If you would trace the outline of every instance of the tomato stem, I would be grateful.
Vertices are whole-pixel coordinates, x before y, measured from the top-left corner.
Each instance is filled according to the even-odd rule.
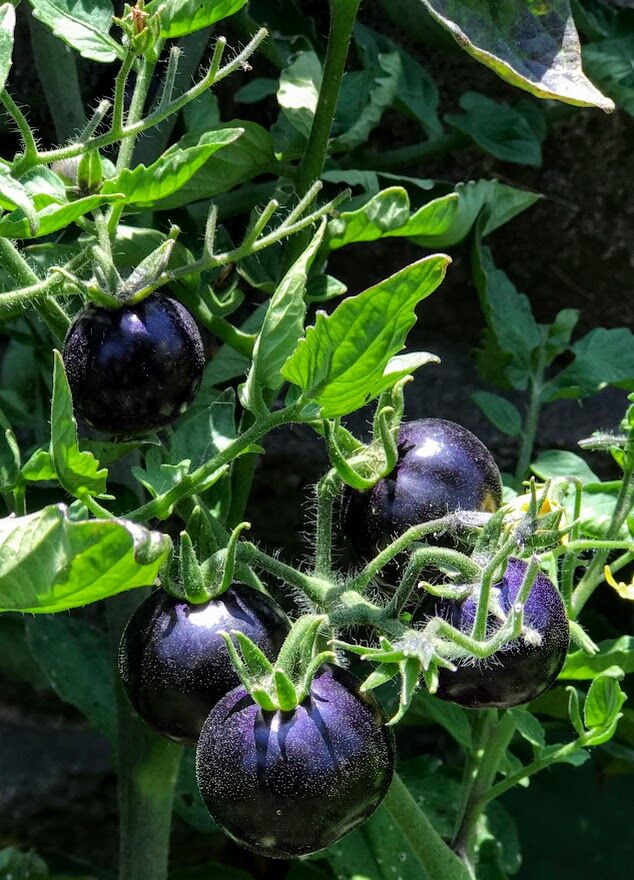
[[[120,826],[119,851],[119,880],[166,880],[168,872],[168,861],[173,795],[182,753],[182,747],[157,734],[136,715],[129,704],[117,674],[118,771]],[[107,612],[112,652],[116,663],[121,635],[130,616],[144,597],[142,590],[134,590],[107,601]]]
[[[410,792],[399,776],[395,774],[392,784],[382,804],[411,847],[429,880],[469,880],[473,875],[465,863],[442,839],[418,805]]]

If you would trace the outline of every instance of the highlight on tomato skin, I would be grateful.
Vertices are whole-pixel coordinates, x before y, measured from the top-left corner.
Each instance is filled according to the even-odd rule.
[[[484,444],[469,430],[451,421],[430,418],[401,423],[398,436],[398,461],[393,471],[368,490],[356,490],[346,486],[343,491],[341,528],[354,557],[359,561],[368,560],[409,527],[443,517],[458,510],[493,512],[500,506],[502,495],[501,475],[493,457]],[[434,539],[429,535],[425,540],[429,542]]]
[[[458,661],[456,672],[440,668],[437,697],[472,709],[495,708],[507,708],[527,703],[549,688],[555,681],[564,664],[570,641],[569,625],[563,601],[554,584],[543,572],[538,572],[524,607],[524,627],[529,631],[509,643],[503,648],[484,660],[469,659]],[[460,603],[445,599],[426,600],[425,607],[429,609],[429,616],[439,616],[446,619],[463,633],[471,634],[476,613],[477,596],[472,596]],[[526,561],[511,557],[502,580],[493,587],[498,590],[501,609],[506,614],[510,613],[521,586],[527,567]],[[487,635],[491,635],[502,623],[490,614],[487,626]]]
[[[212,710],[201,733],[197,751],[197,777],[201,795],[214,820],[237,843],[260,854],[276,858],[291,858],[316,852],[331,845],[365,821],[381,803],[392,780],[395,757],[393,734],[375,697],[359,693],[360,682],[351,672],[336,666],[325,666],[313,681],[308,698],[292,712],[263,712],[242,686],[228,693]]]
[[[109,433],[140,433],[163,427],[174,421],[194,399],[200,385],[205,364],[203,342],[194,318],[179,301],[160,293],[154,293],[136,304],[112,309],[92,304],[86,305],[75,318],[66,337],[63,356],[76,413],[97,429]]]
[[[240,631],[246,635],[272,660],[276,657],[289,629],[288,619],[278,605],[265,594],[245,585],[235,583],[218,598],[196,605],[175,598],[160,589],[151,594],[133,614],[124,631],[119,648],[119,669],[125,692],[137,713],[158,732],[176,741],[195,745],[204,722],[211,709],[222,697],[239,684],[239,678],[231,662],[221,631]]]

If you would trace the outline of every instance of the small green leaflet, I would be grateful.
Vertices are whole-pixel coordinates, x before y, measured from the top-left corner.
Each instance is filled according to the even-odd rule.
[[[541,141],[527,119],[519,110],[475,92],[466,92],[460,99],[460,106],[464,113],[450,114],[444,118],[450,125],[467,135],[482,149],[501,160],[538,167],[542,162]]]
[[[621,708],[627,697],[619,686],[619,679],[623,678],[623,670],[617,666],[612,666],[602,672],[593,680],[588,692],[584,706],[584,723],[589,732],[589,739],[585,742],[589,745],[599,745],[608,741],[614,734],[619,721],[622,716]]]
[[[484,391],[480,390],[473,392],[471,397],[497,429],[510,436],[517,436],[521,433],[522,423],[521,414],[515,405],[501,396]]]
[[[591,680],[595,678],[601,673],[613,666],[618,666],[627,674],[634,672],[634,636],[624,636],[614,640],[609,640],[599,643],[599,652],[592,657],[580,650],[568,655],[565,665],[559,675],[559,679],[570,680]]]
[[[318,311],[315,324],[307,329],[306,334],[282,369],[283,377],[301,388],[305,397],[319,404],[322,418],[336,418],[356,410],[394,384],[398,377],[408,373],[396,370],[386,377],[385,373],[393,356],[404,347],[406,335],[416,321],[415,306],[439,287],[451,258],[442,254],[428,257],[413,264],[359,295],[345,299],[330,316]]]
[[[73,416],[72,398],[61,355],[55,350],[54,357],[54,371],[51,413],[51,438],[49,454],[60,483],[69,493],[79,498],[86,495],[97,496],[103,495],[106,489],[107,469],[99,469],[99,462],[89,451],[80,451],[78,443],[76,422]]]
[[[65,228],[80,217],[104,204],[111,204],[121,200],[123,195],[117,194],[110,195],[94,194],[63,205],[51,203],[35,214],[36,232],[32,232],[31,225],[23,210],[19,209],[0,218],[0,237],[12,239],[27,239],[41,237]]]
[[[499,4],[486,3],[481,0],[418,0],[423,3],[434,19],[448,30],[465,51],[490,68],[509,83],[542,98],[553,98],[567,103],[584,106],[597,106],[606,111],[614,110],[614,103],[599,91],[584,75],[581,65],[581,47],[568,0],[549,0],[548,4],[530,4],[523,0],[507,0]]]
[[[205,133],[196,145],[183,149],[176,149],[159,159],[148,167],[140,164],[131,170],[125,169],[115,177],[104,182],[102,191],[109,194],[120,193],[124,195],[126,203],[148,208],[156,202],[173,194],[183,187],[214,153],[238,139],[243,133],[243,129],[229,129]]]
[[[311,51],[305,51],[298,54],[296,58],[281,72],[277,94],[277,99],[284,116],[294,129],[307,138],[310,133],[319,95],[322,78],[322,70],[320,61],[316,53]]]
[[[542,395],[543,401],[550,401],[561,398],[582,398],[590,396],[607,385],[620,385],[630,391],[634,391],[634,333],[627,327],[613,328],[609,329],[597,327],[569,347],[575,358],[573,363],[566,367],[545,386]]]
[[[89,59],[104,63],[109,63],[124,55],[125,49],[109,35],[114,11],[111,0],[29,0],[34,16],[45,25],[58,37]]]
[[[309,245],[283,278],[270,300],[262,326],[254,347],[252,366],[248,376],[243,395],[245,401],[253,406],[255,394],[261,393],[262,386],[276,391],[282,383],[281,368],[295,349],[302,334],[306,312],[305,294],[308,273],[323,239],[326,221],[325,219]]]
[[[47,506],[36,513],[21,517],[7,517],[0,520],[0,611],[16,611],[32,613],[52,613],[87,604],[133,588],[152,584],[170,551],[171,543],[169,537],[123,520],[88,520],[76,522],[68,518],[66,505]]]
[[[167,39],[183,36],[209,26],[235,13],[245,5],[246,0],[167,0],[153,0],[145,5],[145,11],[151,15],[161,8],[161,37]]]
[[[8,3],[0,6],[0,91],[4,88],[8,74],[11,68],[14,37],[14,31],[16,19],[14,6]]]

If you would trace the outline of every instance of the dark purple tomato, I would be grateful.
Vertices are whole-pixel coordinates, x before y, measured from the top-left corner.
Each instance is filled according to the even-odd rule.
[[[98,430],[114,433],[138,433],[162,427],[174,421],[193,399],[200,385],[205,364],[203,345],[199,331],[193,317],[181,303],[167,296],[154,293],[136,305],[112,309],[89,304],[80,311],[70,328],[65,343],[63,358],[72,394],[75,411]]]
[[[439,673],[439,685],[435,696],[471,708],[506,708],[527,703],[552,685],[562,668],[569,646],[569,626],[563,601],[552,581],[543,573],[539,572],[524,607],[524,625],[537,635],[537,639],[526,638],[522,635],[483,661],[459,661],[455,673],[442,668]],[[435,606],[432,613],[447,619],[462,632],[471,633],[476,613],[476,598],[469,597],[461,603],[435,599]],[[501,582],[496,585],[502,610],[506,613],[510,611],[520,589],[527,566],[526,562],[511,557]],[[489,636],[499,627],[500,621],[490,615],[487,626]]]
[[[216,702],[239,684],[239,679],[230,659],[225,643],[219,632],[237,630],[248,636],[271,660],[275,659],[289,629],[288,619],[274,601],[262,593],[241,584],[234,584],[220,597],[203,604],[193,605],[157,590],[141,604],[131,617],[122,636],[119,653],[119,669],[125,690],[134,708],[143,719],[160,733],[174,740],[195,744],[205,719]]]
[[[500,472],[490,452],[478,438],[464,427],[450,421],[439,419],[423,419],[401,424],[398,437],[398,461],[391,474],[378,482],[372,489],[363,491],[344,487],[342,510],[342,530],[357,560],[368,560],[409,527],[443,517],[458,510],[494,512],[501,502],[502,492]]]
[[[394,738],[374,697],[359,694],[359,680],[344,668],[327,666],[314,678],[308,698],[292,712],[263,712],[243,687],[236,688],[214,707],[200,735],[197,753],[197,774],[200,793],[215,822],[236,842],[262,855],[279,858],[297,857],[326,848],[365,821],[381,802],[391,782],[394,766]]]

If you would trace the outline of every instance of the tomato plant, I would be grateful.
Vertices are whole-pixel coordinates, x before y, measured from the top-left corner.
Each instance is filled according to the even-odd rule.
[[[495,179],[448,181],[419,176],[427,161],[471,155],[538,169],[558,118],[634,107],[629,73],[634,34],[632,15],[602,0],[510,1],[498,14],[486,0],[382,0],[373,11],[358,0],[314,4],[292,0],[139,0],[134,7],[109,0],[20,0],[0,5],[0,100],[7,124],[0,163],[0,625],[7,675],[29,694],[55,693],[107,740],[118,787],[119,852],[89,861],[22,836],[0,852],[0,876],[107,880],[186,880],[206,876],[461,880],[509,877],[521,868],[516,826],[506,804],[518,804],[532,778],[557,764],[568,774],[587,760],[610,776],[632,771],[632,711],[624,706],[634,655],[625,609],[634,596],[634,334],[627,326],[594,327],[581,334],[577,308],[560,309],[548,324],[493,257],[494,233],[536,204],[539,192]],[[437,356],[412,342],[430,297],[454,271],[470,274],[483,334],[474,358],[474,404],[494,427],[487,444],[460,423],[468,420],[453,386],[451,421],[433,417],[428,390],[444,375]],[[263,541],[263,525],[284,523],[275,476],[257,508],[252,498],[256,467],[277,437],[292,450],[297,440],[325,467],[313,487],[302,559]],[[443,59],[462,49],[496,74],[511,103],[470,89],[441,117],[438,85],[424,65],[427,49]],[[575,433],[579,450],[542,448],[542,415],[562,400],[585,401],[608,387],[616,393],[600,431]],[[187,825],[187,853],[169,853],[174,814]],[[283,509],[299,510],[306,499],[297,490],[284,494]],[[307,462],[296,457],[290,470],[296,487]]]

